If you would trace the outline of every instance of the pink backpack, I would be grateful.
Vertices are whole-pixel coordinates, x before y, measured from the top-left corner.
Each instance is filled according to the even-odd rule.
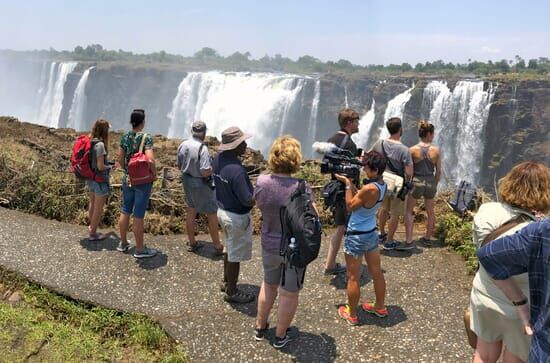
[[[143,153],[144,141],[148,134],[143,134],[140,145],[138,151],[131,156],[128,162],[127,168],[128,170],[129,182],[130,186],[139,185],[150,183],[156,180],[156,176],[151,171],[149,158]]]

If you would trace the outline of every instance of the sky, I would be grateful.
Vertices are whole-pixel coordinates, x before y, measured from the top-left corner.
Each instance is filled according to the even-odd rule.
[[[466,0],[456,1],[408,0],[291,1],[287,0],[176,1],[110,0],[78,1],[0,0],[0,49],[28,50],[54,48],[58,50],[72,50],[76,45],[100,44],[107,49],[119,49],[141,53],[161,51],[189,56],[205,46],[212,47],[225,57],[236,51],[251,52],[253,58],[278,54],[295,59],[303,55],[311,55],[324,61],[346,59],[356,64],[387,64],[416,63],[441,59],[447,62],[458,62],[512,59],[517,55],[527,59],[550,56],[550,1],[546,0]]]

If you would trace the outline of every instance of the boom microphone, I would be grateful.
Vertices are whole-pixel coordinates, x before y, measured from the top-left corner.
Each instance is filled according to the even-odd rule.
[[[320,154],[327,154],[334,153],[342,149],[339,148],[339,147],[332,143],[326,142],[314,142],[312,145],[312,149],[316,152]]]

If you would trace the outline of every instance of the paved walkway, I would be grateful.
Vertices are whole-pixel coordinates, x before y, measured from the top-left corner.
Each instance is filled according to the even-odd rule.
[[[460,257],[442,247],[421,248],[414,254],[399,252],[384,255],[382,263],[387,283],[387,299],[390,315],[386,320],[360,314],[361,326],[351,327],[337,318],[336,307],[346,301],[344,276],[330,277],[322,274],[326,245],[324,240],[321,257],[308,268],[295,323],[300,332],[299,338],[280,351],[273,349],[267,341],[255,342],[252,336],[257,302],[242,306],[225,304],[219,289],[222,262],[213,256],[212,246],[208,244],[195,255],[185,251],[184,236],[146,236],[149,245],[163,251],[156,258],[139,261],[114,249],[119,240],[114,232],[108,240],[93,243],[85,239],[87,227],[70,225],[0,208],[0,265],[20,273],[35,281],[74,298],[120,310],[145,313],[157,319],[171,336],[186,347],[192,362],[250,361],[347,362],[354,361],[377,362],[468,362],[472,356],[463,334],[462,313],[467,304],[471,280]],[[242,288],[257,294],[262,276],[259,243],[255,243],[253,261],[243,264],[241,271]],[[362,298],[373,298],[373,289],[364,266]]]

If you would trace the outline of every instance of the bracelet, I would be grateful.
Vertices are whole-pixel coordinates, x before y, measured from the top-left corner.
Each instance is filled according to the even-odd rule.
[[[351,189],[351,185],[345,187],[346,190],[350,190]]]
[[[512,304],[515,306],[520,306],[524,305],[528,303],[528,300],[525,296],[525,298],[519,301],[512,301]]]

